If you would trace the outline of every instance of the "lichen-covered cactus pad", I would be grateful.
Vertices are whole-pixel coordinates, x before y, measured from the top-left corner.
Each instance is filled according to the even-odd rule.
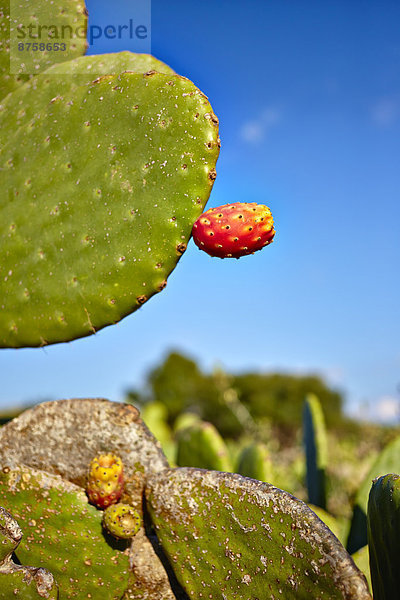
[[[13,553],[18,547],[23,536],[22,531],[17,522],[5,508],[0,506],[0,599],[7,600],[11,598],[18,598],[21,600],[40,600],[44,598],[48,600],[57,600],[59,597],[57,584],[52,573],[42,567],[23,566],[15,563]]]
[[[193,224],[207,202],[215,177],[215,165],[219,150],[217,120],[206,97],[188,80],[176,75],[153,72],[142,74],[128,72],[118,75],[102,76],[90,84],[66,86],[49,101],[47,93],[28,84],[19,89],[20,109],[0,117],[3,141],[1,152],[0,253],[0,347],[37,346],[74,339],[91,333],[126,316],[166,286],[167,279],[186,247]],[[24,118],[24,106],[32,103],[39,106],[43,97],[42,106],[28,122]]]
[[[150,480],[147,492],[150,514],[159,537],[179,581],[190,597],[220,600],[276,599],[281,598],[286,600],[337,599],[371,600],[365,579],[338,540],[305,504],[290,495],[270,485],[236,475],[195,469],[178,468],[161,473]]]
[[[22,564],[32,564],[48,569],[53,575],[59,586],[61,598],[96,598],[100,588],[102,598],[109,600],[119,599],[127,588],[130,574],[129,556],[122,551],[114,548],[105,542],[102,530],[102,512],[90,505],[83,490],[59,477],[24,467],[13,469],[5,468],[0,474],[0,505],[4,507],[16,518],[24,533],[24,538],[15,553]],[[0,573],[0,591],[2,578]]]

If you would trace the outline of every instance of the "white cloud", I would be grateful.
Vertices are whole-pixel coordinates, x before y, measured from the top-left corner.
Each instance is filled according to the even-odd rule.
[[[380,423],[385,424],[395,424],[399,422],[400,416],[400,400],[393,396],[385,395],[372,400],[366,400],[348,407],[347,414],[352,417],[363,421]]]
[[[244,123],[240,130],[240,135],[243,140],[249,143],[257,143],[264,140],[270,129],[281,121],[281,111],[273,107],[266,107],[257,117]]]
[[[400,413],[400,404],[399,399],[392,396],[382,396],[372,407],[372,413],[379,421],[384,422],[392,422],[399,419]]]
[[[395,123],[398,118],[400,114],[400,100],[393,98],[382,98],[372,107],[371,111],[371,115],[373,122],[380,126],[386,127],[391,125]]]

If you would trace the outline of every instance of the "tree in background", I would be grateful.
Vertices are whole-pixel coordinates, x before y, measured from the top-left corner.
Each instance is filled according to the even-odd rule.
[[[341,394],[328,388],[319,376],[302,376],[283,374],[248,373],[239,375],[229,375],[221,369],[216,369],[210,374],[203,373],[195,361],[175,351],[168,354],[162,363],[148,374],[145,390],[129,390],[128,400],[140,406],[150,402],[160,402],[166,406],[168,413],[168,425],[173,426],[175,420],[182,412],[189,411],[214,424],[225,438],[237,438],[243,433],[254,433],[255,424],[268,419],[275,427],[283,429],[291,438],[301,425],[302,408],[305,396],[309,393],[316,393],[322,405],[328,425],[335,425],[343,420]]]

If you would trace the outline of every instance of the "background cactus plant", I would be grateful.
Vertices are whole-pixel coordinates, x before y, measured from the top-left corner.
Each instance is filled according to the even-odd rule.
[[[224,441],[214,426],[210,423],[199,421],[186,428],[179,430],[177,437],[177,464],[181,466],[194,466],[221,471],[232,471],[232,466],[228,450]]]
[[[366,546],[368,538],[367,535],[367,523],[368,501],[372,481],[379,477],[398,470],[400,453],[400,435],[388,444],[376,458],[359,489],[355,499],[349,534],[346,547],[351,554]]]
[[[324,415],[318,398],[314,394],[309,394],[306,399],[304,409],[303,417],[304,439],[306,458],[306,476],[308,495],[308,501],[313,504],[322,508],[326,508],[326,476],[327,454],[327,440],[326,436]]]
[[[400,475],[390,474],[374,479],[369,496],[368,507],[368,538],[371,575],[374,600],[390,600],[398,597],[400,580],[399,566],[397,558],[399,554],[400,524]]]
[[[263,482],[270,482],[273,476],[271,459],[267,447],[261,443],[253,443],[244,447],[238,457],[235,471],[240,474]]]

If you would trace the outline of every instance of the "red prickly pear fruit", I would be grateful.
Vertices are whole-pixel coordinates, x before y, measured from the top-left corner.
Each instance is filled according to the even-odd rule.
[[[119,503],[108,507],[104,512],[102,524],[104,528],[115,537],[124,539],[128,539],[136,535],[140,528],[141,524],[141,519],[139,513],[130,505]]]
[[[270,210],[267,206],[254,203],[233,203],[210,209],[201,215],[194,224],[192,232],[193,238],[198,247],[213,257],[225,258],[229,257],[236,258],[254,253],[272,242],[275,232],[273,225],[273,218]]]
[[[122,494],[124,481],[122,460],[113,453],[96,456],[90,463],[89,472],[86,490],[90,502],[99,508],[104,509],[112,504],[117,503]]]

